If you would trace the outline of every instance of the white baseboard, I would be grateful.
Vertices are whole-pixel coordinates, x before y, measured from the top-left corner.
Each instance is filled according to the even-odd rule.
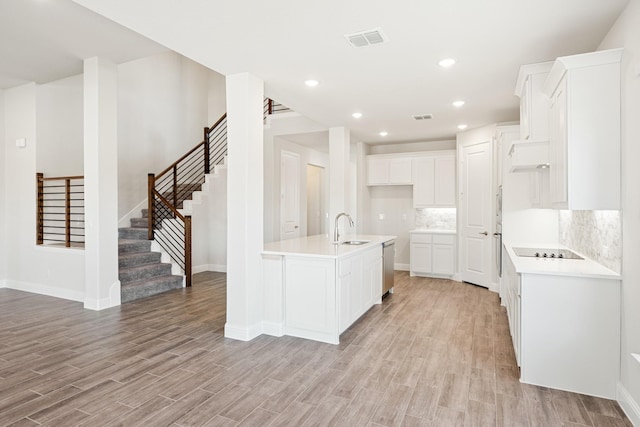
[[[6,281],[4,280],[0,280],[0,289],[3,288],[7,287],[6,286]]]
[[[263,329],[263,333],[269,335],[277,337],[280,337],[284,336],[284,323],[268,322],[263,321],[262,323]]]
[[[251,325],[247,327],[243,327],[234,325],[227,323],[225,325],[225,330],[224,337],[244,341],[249,341],[257,337],[262,334],[262,323]]]
[[[462,282],[461,275],[460,273],[455,273],[451,278],[451,280],[458,282]]]
[[[67,289],[63,289],[47,285],[27,282],[10,280],[5,280],[0,287],[1,287],[48,296],[69,300],[81,302],[84,301],[84,292],[75,291]]]
[[[400,271],[410,271],[410,266],[409,264],[405,264],[395,263],[394,265],[394,269]]]
[[[212,272],[219,272],[226,273],[227,271],[227,267],[226,265],[218,264],[201,264],[203,265],[193,266],[192,269],[192,273],[194,274],[203,272],[207,271]]]
[[[141,202],[129,212],[122,217],[118,222],[118,228],[125,228],[130,227],[130,218],[139,218],[142,214],[141,210],[148,207],[148,202],[146,198]]]
[[[495,293],[499,293],[499,284],[495,283],[491,283],[488,289],[493,292]]]
[[[616,398],[619,404],[627,416],[634,426],[640,426],[640,405],[633,398],[620,381],[617,384],[617,394]]]
[[[114,307],[121,305],[121,296],[120,289],[121,291],[120,281],[118,280],[110,286],[109,293],[109,297],[98,299],[92,299],[88,298],[84,300],[84,308],[91,310],[98,311]]]

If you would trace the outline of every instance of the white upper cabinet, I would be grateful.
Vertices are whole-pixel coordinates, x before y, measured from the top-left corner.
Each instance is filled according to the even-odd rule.
[[[544,86],[544,91],[550,99],[550,200],[554,208],[576,210],[616,210],[620,208],[620,102],[621,98],[620,81],[620,64],[622,48],[557,58]]]
[[[543,63],[524,65],[520,67],[515,92],[520,99],[520,140],[514,142],[509,148],[509,172],[529,172],[545,166],[549,163],[549,98],[543,93],[543,86],[554,62]]]
[[[429,156],[413,158],[413,203],[415,208],[442,207],[455,207],[456,203],[455,190],[455,166],[456,164],[454,151],[448,151]]]
[[[553,66],[553,62],[546,62],[520,66],[515,93],[520,99],[520,137],[522,140],[539,141],[544,141],[549,139],[549,119],[548,115],[549,101],[548,97],[543,93],[543,87],[547,78],[548,74]]]
[[[408,157],[393,157],[382,155],[372,155],[367,157],[367,185],[411,185],[412,181],[412,159]]]

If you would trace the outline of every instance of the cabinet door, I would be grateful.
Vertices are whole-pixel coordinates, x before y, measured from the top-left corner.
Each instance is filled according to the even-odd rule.
[[[550,198],[554,206],[561,208],[566,207],[567,201],[567,133],[568,129],[567,125],[567,82],[565,76],[560,82],[552,97],[550,108]]]
[[[424,158],[417,158],[413,160],[413,200],[414,208],[426,207],[433,206],[435,202],[435,157],[426,157]]]
[[[351,270],[349,291],[348,313],[349,325],[353,323],[364,311],[364,299],[363,266],[363,256],[352,257],[351,266]]]
[[[454,259],[455,253],[453,245],[434,244],[432,248],[433,254],[433,261],[432,270],[434,274],[450,275],[454,275]]]
[[[455,207],[456,203],[455,190],[455,156],[446,156],[444,157],[435,157],[435,174],[434,205],[441,207]]]
[[[410,185],[412,182],[412,160],[409,158],[393,158],[389,160],[389,184],[406,184]]]
[[[410,258],[410,268],[412,272],[425,274],[432,273],[432,245],[423,243],[411,243]]]
[[[367,185],[384,185],[389,183],[389,159],[369,158],[367,161]]]

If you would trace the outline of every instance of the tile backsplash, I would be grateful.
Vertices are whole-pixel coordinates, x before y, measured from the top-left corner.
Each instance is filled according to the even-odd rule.
[[[415,215],[415,223],[416,229],[437,229],[456,230],[456,208],[421,208],[416,210]]]
[[[559,211],[560,243],[583,254],[617,273],[621,272],[622,237],[621,216],[619,211],[564,211]]]

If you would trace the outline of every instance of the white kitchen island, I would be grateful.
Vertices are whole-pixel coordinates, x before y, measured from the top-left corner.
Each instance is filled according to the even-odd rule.
[[[266,334],[277,336],[289,335],[338,345],[340,334],[375,304],[381,304],[383,275],[383,244],[396,236],[362,235],[346,236],[343,240],[368,241],[361,245],[334,244],[325,234],[264,244],[263,257],[265,296],[263,329]]]

